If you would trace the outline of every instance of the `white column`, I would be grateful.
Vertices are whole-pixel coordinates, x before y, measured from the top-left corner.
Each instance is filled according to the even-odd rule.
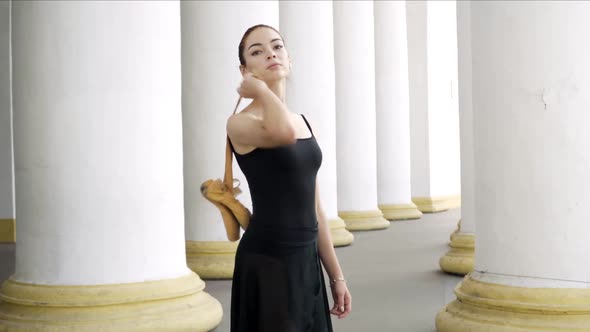
[[[461,190],[462,194],[461,211],[461,218],[457,230],[451,234],[450,250],[438,262],[443,271],[456,274],[465,275],[473,270],[475,238],[474,207],[475,202],[474,191],[474,169],[472,98],[471,37],[470,1],[457,1],[457,31],[459,50],[458,58],[459,68],[459,93],[461,152]]]
[[[293,64],[287,87],[287,102],[291,111],[304,114],[311,124],[323,154],[322,165],[318,173],[318,181],[320,189],[320,198],[329,220],[332,238],[335,246],[350,245],[353,241],[353,234],[346,230],[344,221],[338,216],[337,194],[336,157],[335,79],[333,13],[332,2],[324,1],[305,2],[299,1],[280,1],[280,21],[281,31]]]
[[[590,132],[587,127],[590,120],[590,45],[584,42],[590,29],[590,2],[505,2],[489,1],[471,3],[473,92],[475,220],[477,243],[474,272],[466,277],[456,292],[459,300],[451,303],[436,317],[439,331],[489,331],[501,325],[503,331],[590,331],[589,297],[590,267],[586,262],[590,246],[588,239],[590,232],[588,205],[590,197],[586,184],[590,181]]]
[[[14,182],[12,140],[12,109],[11,93],[10,56],[11,52],[10,47],[10,2],[3,0],[0,4],[0,242],[15,242],[15,236],[14,193]]]
[[[180,40],[180,5],[178,1],[158,2],[29,2],[13,1],[13,72],[16,193],[16,213],[19,217],[19,239],[16,245],[16,272],[0,289],[0,330],[25,331],[105,330],[114,331],[212,329],[221,321],[221,305],[203,290],[204,282],[187,267],[184,251],[182,169]]]
[[[247,2],[202,1],[182,1],[182,53],[184,174],[186,247],[189,267],[204,278],[231,278],[233,273],[235,252],[238,242],[228,242],[220,212],[214,205],[202,197],[200,190],[201,183],[210,178],[223,178],[224,170],[226,135],[226,121],[232,113],[238,98],[236,89],[241,79],[239,68],[238,45],[245,31],[250,27],[260,23],[278,27],[278,1]],[[234,177],[240,179],[242,192],[238,199],[250,208],[251,202],[247,182],[234,159]],[[250,102],[243,99],[241,109]]]
[[[377,194],[376,125],[374,34],[373,2],[333,2],[334,13],[336,80],[336,99],[338,202],[339,216],[346,221],[348,230],[362,230],[381,229],[389,227],[389,223],[378,208]]]
[[[460,158],[457,89],[456,10],[454,1],[412,1],[407,3],[410,90],[411,128],[412,198],[422,212],[437,212],[460,206]]]
[[[376,62],[376,104],[377,144],[378,196],[379,208],[384,214],[385,218],[392,220],[413,219],[419,218],[422,214],[411,200],[410,126],[408,72],[408,59],[406,19],[406,6],[404,1],[375,1],[375,41],[378,46],[375,50]]]
[[[412,1],[406,3],[407,18],[409,82],[410,108],[411,140],[411,189],[413,197],[426,197],[430,196],[429,152],[428,131],[428,105],[427,101],[428,91],[427,63],[426,12],[426,1]],[[423,206],[420,210],[424,211]]]

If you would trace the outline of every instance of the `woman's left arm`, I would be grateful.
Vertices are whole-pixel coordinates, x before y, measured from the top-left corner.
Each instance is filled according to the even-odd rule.
[[[330,286],[334,302],[334,307],[329,311],[340,318],[344,318],[351,312],[352,306],[351,296],[346,284],[333,244],[327,218],[320,201],[319,186],[316,178],[315,198],[316,212],[318,222],[318,248],[320,257],[324,267],[328,274],[330,281]]]

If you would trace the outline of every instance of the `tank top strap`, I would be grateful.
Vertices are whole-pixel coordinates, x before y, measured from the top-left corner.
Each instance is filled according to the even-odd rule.
[[[311,135],[313,136],[314,134],[312,129],[309,123],[303,114],[301,114],[301,115],[307,126],[310,131]]]

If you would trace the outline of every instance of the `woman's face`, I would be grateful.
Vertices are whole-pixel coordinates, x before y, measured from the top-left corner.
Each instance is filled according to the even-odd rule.
[[[266,82],[273,82],[287,77],[290,71],[290,59],[279,34],[272,29],[266,28],[258,28],[251,32],[246,39],[246,41],[243,55],[247,66],[242,66],[242,73],[251,72],[256,77]]]

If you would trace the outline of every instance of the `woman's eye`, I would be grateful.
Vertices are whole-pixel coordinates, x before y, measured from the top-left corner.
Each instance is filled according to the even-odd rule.
[[[262,51],[255,51],[250,55],[254,56],[260,53]]]
[[[280,49],[284,47],[281,45],[277,45],[276,44],[275,49]]]

